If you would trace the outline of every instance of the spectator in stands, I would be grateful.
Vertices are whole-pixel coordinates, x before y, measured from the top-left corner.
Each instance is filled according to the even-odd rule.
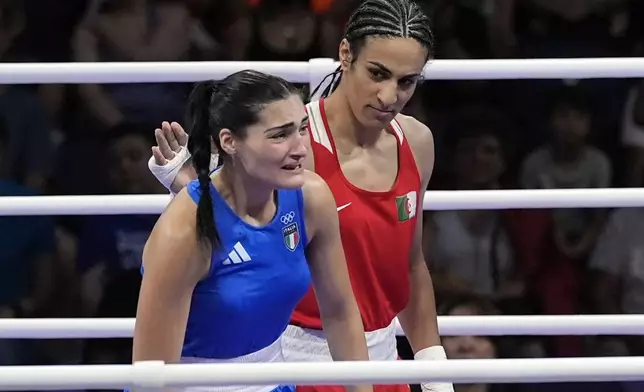
[[[589,267],[593,273],[591,282],[588,286],[590,291],[591,309],[594,313],[607,314],[644,314],[644,239],[641,235],[644,231],[644,208],[621,208],[613,211],[604,230],[599,239],[589,261]],[[644,339],[638,336],[621,338],[606,337],[602,338],[598,337],[593,352],[602,355],[612,354],[627,355],[644,355]]]
[[[521,298],[524,291],[523,275],[520,267],[515,260],[515,250],[508,232],[504,215],[501,211],[491,210],[470,210],[468,211],[439,211],[429,214],[431,218],[426,220],[424,229],[426,258],[436,279],[435,289],[439,297],[449,298],[463,293],[485,296],[492,300],[504,301]],[[452,151],[453,158],[452,167],[454,171],[451,175],[452,187],[461,190],[498,189],[501,185],[501,177],[505,170],[506,155],[500,132],[494,125],[479,117],[475,111],[470,116],[463,114],[463,120],[458,122],[451,133],[457,134]]]
[[[312,58],[317,58],[321,56],[320,46],[322,37],[320,20],[312,8],[309,0],[260,0],[253,9],[254,29],[254,37],[251,42],[246,58],[251,61],[307,61]]]
[[[248,60],[271,61],[307,61],[311,58],[322,57],[337,58],[338,54],[337,42],[341,40],[345,25],[351,13],[358,5],[360,1],[352,0],[248,0],[244,1],[253,9],[253,28],[254,36],[247,54]]]
[[[130,269],[121,272],[111,280],[105,287],[104,292],[96,311],[95,317],[106,318],[132,318],[136,316],[136,309],[138,301],[139,291],[142,279],[139,269]],[[132,360],[132,339],[87,339],[83,357],[83,363],[90,364],[130,364]]]
[[[40,317],[52,299],[55,246],[53,222],[48,217],[34,216],[1,216],[0,224],[0,318]],[[35,353],[30,350],[31,346],[27,341],[11,340],[0,340],[0,364],[30,364],[35,358]],[[0,196],[30,196],[38,194],[36,190],[20,185],[12,178],[0,176]],[[10,151],[12,134],[0,116],[0,165],[11,157]]]
[[[498,339],[482,336],[447,336],[443,334],[442,339],[448,359],[494,359],[499,357],[500,346]],[[475,295],[462,294],[454,296],[440,305],[437,310],[440,316],[489,316],[499,314],[498,310],[488,301]],[[516,390],[495,385],[485,384],[454,384],[454,392],[495,392]],[[406,337],[397,337],[398,352],[402,359],[413,359],[413,353]],[[422,392],[420,385],[411,385],[411,392]]]
[[[489,10],[493,14],[494,38],[500,38],[503,43],[517,49],[519,57],[599,57],[617,55],[614,39],[624,33],[626,25],[615,19],[621,11],[624,4],[631,0],[582,0],[570,1],[548,0],[493,0],[494,6]]]
[[[523,188],[534,189],[581,188],[602,188],[611,186],[612,168],[607,156],[600,150],[590,145],[588,139],[592,124],[591,110],[588,98],[578,90],[572,87],[562,87],[553,97],[549,111],[549,127],[552,132],[551,142],[535,150],[523,162],[520,175],[520,183]],[[551,212],[552,220],[552,237],[555,246],[543,249],[544,263],[538,276],[534,281],[541,309],[545,314],[578,314],[581,310],[580,299],[585,260],[594,245],[605,224],[606,211],[601,209],[556,209]],[[575,337],[554,338],[553,354],[563,356],[582,355],[583,348],[581,340]]]
[[[494,26],[492,18],[496,0],[485,2],[474,2],[466,0],[433,0],[420,3],[431,3],[425,7],[431,9],[432,19],[436,24],[436,35],[442,37],[438,49],[439,57],[446,58],[470,59],[475,58],[490,58],[491,52],[490,27]]]
[[[187,0],[193,15],[198,18],[203,25],[205,29],[216,41],[216,60],[223,61],[245,61],[253,31],[252,24],[251,6],[242,0],[220,0],[216,1],[208,0]]]
[[[492,338],[484,336],[443,336],[442,338],[448,359],[494,359],[500,357],[499,352],[499,343]],[[495,315],[499,313],[490,303],[476,296],[463,296],[456,297],[440,306],[439,311],[441,316],[488,316]],[[509,390],[509,386],[486,384],[455,384],[454,387],[455,392],[489,392],[494,391]]]
[[[611,186],[612,170],[610,159],[600,150],[588,144],[588,139],[592,124],[591,109],[587,98],[574,88],[564,87],[557,94],[551,103],[550,118],[550,126],[552,133],[552,138],[550,143],[537,149],[526,158],[522,166],[520,181],[523,188],[532,189],[582,188],[602,188]],[[559,251],[572,260],[584,258],[594,245],[605,221],[606,211],[599,209],[590,210],[578,209],[558,209],[553,212],[555,223],[555,238]]]
[[[158,215],[111,215],[86,217],[80,230],[78,263],[77,267],[82,277],[82,297],[85,302],[84,311],[87,315],[93,315],[103,296],[103,291],[112,279],[118,279],[119,275],[132,270],[136,271],[140,268],[142,251],[149,234],[155,223]],[[110,185],[109,193],[124,194],[144,194],[165,193],[165,189],[159,184],[149,171],[147,167],[148,156],[153,143],[148,133],[139,133],[138,129],[147,129],[144,127],[123,125],[110,133],[107,160],[110,162],[106,179]]]
[[[644,179],[644,80],[640,80],[631,87],[626,99],[622,114],[621,133],[621,144],[628,152],[626,180],[627,185],[632,186],[640,186],[642,177]]]
[[[449,301],[462,295],[478,296],[492,302],[506,314],[533,314],[550,309],[544,305],[550,298],[546,287],[554,281],[555,293],[559,294],[556,278],[551,274],[552,269],[549,258],[554,246],[552,239],[552,221],[548,210],[475,210],[471,211],[448,211],[426,212],[424,245],[430,269],[437,278],[435,284],[439,302]],[[501,114],[493,115],[491,108],[479,107],[460,111],[456,117],[457,121],[449,126],[446,133],[453,135],[455,140],[447,142],[444,155],[453,157],[450,165],[454,170],[447,175],[448,189],[475,190],[514,188],[513,180],[507,176],[506,163],[513,160],[508,146],[512,144],[507,134],[513,127]],[[523,356],[544,356],[545,347],[541,339],[523,339],[519,346]]]
[[[48,169],[52,155],[53,149],[50,136],[51,131],[46,112],[36,93],[27,87],[19,85],[5,85],[0,85],[0,114],[3,118],[5,130],[9,135],[7,140],[9,144],[5,150],[3,162],[0,166],[0,176],[7,178],[12,178],[30,188],[37,189],[42,188],[48,175]],[[0,0],[0,62],[16,61],[15,45],[17,37],[22,33],[24,26],[24,12],[20,0]]]
[[[98,3],[89,9],[74,38],[74,52],[76,61],[180,61],[190,59],[191,50],[206,51],[215,51],[215,43],[207,34],[198,21],[192,17],[187,6],[183,2],[142,0],[107,0]],[[90,114],[91,119],[104,129],[109,129],[125,121],[131,122],[159,123],[165,119],[181,119],[186,92],[183,85],[171,83],[149,83],[145,84],[110,84],[106,85],[84,84],[79,86],[79,93]]]

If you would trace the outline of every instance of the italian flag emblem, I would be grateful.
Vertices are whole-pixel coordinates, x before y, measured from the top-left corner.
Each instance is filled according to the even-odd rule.
[[[287,226],[283,228],[283,233],[285,246],[291,251],[295,250],[299,243],[300,236],[297,223],[292,223]]]
[[[404,195],[395,197],[396,203],[398,219],[399,222],[403,222],[408,220],[416,216],[417,204],[417,191],[412,191]]]

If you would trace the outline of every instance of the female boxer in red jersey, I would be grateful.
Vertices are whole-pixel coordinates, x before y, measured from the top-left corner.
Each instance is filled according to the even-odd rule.
[[[418,361],[446,359],[438,334],[432,282],[422,253],[422,200],[434,165],[434,144],[430,129],[411,117],[399,113],[413,94],[425,64],[432,57],[433,38],[427,17],[418,5],[410,0],[365,0],[351,16],[339,48],[340,67],[334,72],[332,81],[322,94],[322,98],[307,105],[312,153],[303,166],[316,171],[329,185],[336,199],[342,239],[353,289],[361,311],[371,360],[396,360],[395,320],[397,316]],[[311,289],[292,315],[291,324],[285,333],[283,350],[287,361],[331,361],[314,293]],[[180,190],[192,175],[177,176],[178,167],[188,158],[178,141],[188,139],[179,125],[166,125],[156,132],[159,143],[150,162],[150,168],[160,181],[175,191]],[[422,385],[425,391],[453,391],[450,383],[427,383]],[[376,386],[376,392],[406,391],[408,385]],[[297,390],[323,392],[332,391],[338,387],[304,386]]]

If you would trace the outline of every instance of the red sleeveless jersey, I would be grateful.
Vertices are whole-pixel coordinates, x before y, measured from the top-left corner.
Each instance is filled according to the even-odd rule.
[[[409,259],[417,217],[417,205],[422,202],[423,195],[419,195],[421,180],[413,154],[400,126],[395,119],[388,129],[398,138],[398,174],[392,189],[382,192],[366,191],[351,184],[343,175],[336,153],[335,145],[325,116],[324,101],[320,100],[306,105],[309,116],[309,128],[316,172],[326,181],[335,197],[339,216],[341,236],[353,289],[361,314],[365,331],[372,331],[389,326],[398,313],[406,307],[409,299]],[[292,317],[291,324],[307,328],[322,329],[319,311],[313,290],[309,287],[309,292],[297,306]]]

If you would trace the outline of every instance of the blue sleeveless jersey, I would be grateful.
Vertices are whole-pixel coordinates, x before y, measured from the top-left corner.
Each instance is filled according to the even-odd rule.
[[[308,241],[305,232],[303,195],[301,190],[277,190],[277,213],[271,222],[261,227],[252,226],[241,219],[221,197],[211,184],[215,222],[221,241],[221,246],[213,251],[209,275],[197,284],[193,294],[182,353],[183,357],[223,359],[232,358],[252,353],[268,346],[279,338],[287,326],[294,308],[308,290],[311,278],[304,251]],[[194,201],[198,204],[201,194],[198,180],[193,180],[186,189]]]

